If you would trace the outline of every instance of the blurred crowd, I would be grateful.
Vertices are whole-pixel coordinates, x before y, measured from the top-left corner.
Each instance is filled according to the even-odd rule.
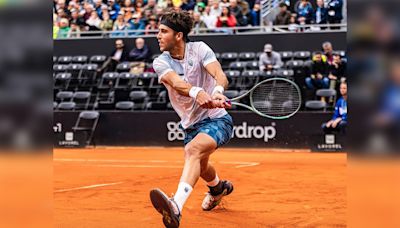
[[[54,0],[53,13],[53,38],[58,38],[77,37],[82,36],[84,31],[111,31],[111,36],[115,37],[128,35],[131,36],[147,34],[154,34],[158,28],[158,19],[166,10],[186,10],[190,12],[195,20],[193,33],[199,33],[204,32],[204,29],[216,29],[225,27],[256,26],[260,25],[260,0],[171,0]]]
[[[338,24],[342,23],[343,17],[343,8],[344,3],[343,0],[317,0],[312,2],[316,4],[314,6],[310,0],[299,0],[295,2],[292,8],[292,11],[289,10],[289,6],[286,1],[279,4],[279,12],[276,17],[273,23],[275,25],[287,25],[289,31],[297,31],[301,30],[299,25],[314,24],[322,25],[327,24]]]

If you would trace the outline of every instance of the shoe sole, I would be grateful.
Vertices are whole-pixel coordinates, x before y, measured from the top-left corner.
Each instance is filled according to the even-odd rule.
[[[154,189],[150,191],[150,198],[153,206],[163,217],[163,221],[164,225],[168,228],[178,228],[179,226],[179,221],[174,217],[176,217],[174,213],[173,208],[171,208],[168,196],[163,193],[160,189]]]
[[[234,189],[233,185],[231,183],[232,189],[231,187],[231,191],[227,192],[229,191],[226,189],[224,189],[223,193],[222,191],[222,196],[219,200],[215,202],[213,206],[211,208],[207,209],[202,208],[204,212],[205,211],[210,211],[215,208],[215,207],[219,205],[223,198],[224,197],[232,193]]]

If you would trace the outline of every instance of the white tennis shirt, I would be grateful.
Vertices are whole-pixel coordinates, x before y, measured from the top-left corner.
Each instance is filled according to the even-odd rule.
[[[153,61],[153,67],[157,74],[159,82],[161,82],[162,77],[169,72],[174,71],[185,81],[189,83],[193,86],[202,87],[210,96],[216,84],[216,80],[206,71],[205,66],[217,60],[214,53],[210,47],[203,42],[187,42],[185,50],[184,59],[182,60],[173,59],[167,51],[164,52]],[[222,108],[212,109],[204,109],[197,104],[193,98],[181,95],[168,84],[164,84],[167,88],[171,104],[181,119],[181,124],[184,129],[204,119],[210,117],[211,119],[215,118],[219,118],[227,114],[226,110]]]

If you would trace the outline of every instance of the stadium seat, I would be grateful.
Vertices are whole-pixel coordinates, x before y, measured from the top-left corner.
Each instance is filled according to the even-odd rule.
[[[120,101],[116,103],[115,108],[118,110],[133,110],[135,103],[131,101]]]
[[[124,72],[119,74],[116,83],[115,88],[120,89],[128,89],[132,87],[132,84],[135,78],[139,76],[135,75],[132,74],[127,72]]]
[[[82,69],[82,65],[80,64],[71,64],[69,65],[68,66],[68,72],[72,73],[71,74],[72,80],[73,78],[72,84],[76,85],[77,83],[78,85],[78,80],[77,80],[80,74]]]
[[[234,52],[224,52],[226,53],[221,53],[220,60],[221,64],[224,69],[228,66],[229,66],[230,63],[236,61],[238,57],[238,54]]]
[[[276,76],[281,77],[292,79],[293,79],[294,73],[294,71],[290,69],[278,69],[280,70],[276,70]]]
[[[69,73],[57,73],[56,76],[54,84],[54,88],[57,89],[61,89],[63,90],[69,87],[69,85],[71,78],[71,74]]]
[[[119,63],[116,67],[116,71],[121,72],[129,72],[131,68],[131,66],[130,62],[121,62],[123,63]]]
[[[146,105],[146,110],[166,110],[167,108],[167,103],[161,102],[148,102]]]
[[[236,87],[237,82],[239,81],[240,75],[240,71],[236,70],[229,70],[224,72],[227,77],[227,78],[229,82],[228,88],[231,89],[235,89]]]
[[[222,54],[216,52],[214,53],[218,61],[220,59],[221,55]]]
[[[259,62],[257,61],[249,61],[247,62],[246,63],[246,69],[251,70],[259,70]]]
[[[91,96],[91,92],[85,91],[78,91],[74,93],[73,98],[73,102],[77,103],[76,104],[76,109],[84,109],[84,110],[88,109]]]
[[[78,56],[73,56],[72,59],[72,63],[76,63],[83,64],[87,63],[88,56],[87,58],[87,56],[80,55]]]
[[[74,110],[76,105],[74,102],[60,102],[58,105],[58,109],[61,110]]]
[[[326,103],[322,101],[316,100],[309,100],[311,101],[306,101],[305,105],[306,109],[311,110],[325,110],[326,106]]]
[[[87,80],[89,80],[89,82],[93,84],[97,76],[97,72],[98,66],[97,64],[86,64],[82,65],[81,71],[78,77],[78,80],[79,78],[81,84],[86,84]]]
[[[72,100],[74,93],[70,91],[61,91],[56,94],[56,96],[57,100],[61,102],[70,101]]]
[[[86,145],[90,145],[92,141],[93,136],[99,120],[100,113],[96,111],[84,111],[79,114],[79,115],[77,120],[72,128],[74,132],[82,132],[86,133]]]
[[[243,52],[239,53],[239,57],[238,55],[240,61],[252,61],[256,58],[256,54],[253,52]]]
[[[61,64],[70,64],[72,61],[72,57],[70,56],[60,56],[58,59],[58,63]]]
[[[231,70],[235,70],[242,71],[245,69],[246,65],[246,63],[244,62],[231,62],[229,65],[229,69]]]
[[[327,107],[325,108],[334,108],[334,107],[336,100],[337,93],[336,90],[332,89],[318,89],[316,92],[316,96],[319,97],[323,97],[325,98],[327,102]],[[328,105],[330,102],[331,106]]]
[[[68,65],[60,64],[54,64],[53,67],[53,72],[57,74],[58,73],[62,72],[66,72],[68,68]]]
[[[107,72],[103,74],[98,87],[100,89],[108,89],[113,88],[115,84],[119,74],[116,72]]]
[[[280,52],[279,52],[281,56],[282,61],[286,61],[285,62],[289,60],[292,60],[293,56],[293,52],[291,51],[282,51]]]
[[[304,67],[303,66],[304,62],[301,60],[291,60],[287,62],[286,61],[286,66],[291,69],[298,68]]]
[[[142,109],[142,110],[146,108],[146,103],[148,100],[148,93],[145,91],[132,91],[129,95],[130,99],[135,103],[135,105],[134,109]]]
[[[247,71],[243,71],[241,75],[241,81],[239,87],[239,88],[244,89],[249,89],[253,86],[259,81],[259,77],[260,73],[258,70],[245,70]]]
[[[311,55],[309,51],[296,51],[293,56],[295,60],[307,60],[311,58]]]
[[[226,90],[225,92],[224,90],[224,94],[227,98],[231,99],[237,97],[239,94],[240,93],[236,90]]]
[[[53,56],[53,64],[57,63],[58,58],[56,57],[58,56]]]
[[[95,55],[90,58],[90,63],[94,63],[99,65],[104,63],[106,61],[107,57],[104,55]]]

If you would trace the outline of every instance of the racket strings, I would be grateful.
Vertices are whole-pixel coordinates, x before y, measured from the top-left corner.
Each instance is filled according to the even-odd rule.
[[[290,115],[294,113],[298,110],[301,100],[299,92],[297,88],[292,83],[282,80],[273,80],[265,83],[260,84],[253,90],[252,95],[252,99],[253,107],[259,112],[265,115],[273,116],[278,117],[282,117]]]

